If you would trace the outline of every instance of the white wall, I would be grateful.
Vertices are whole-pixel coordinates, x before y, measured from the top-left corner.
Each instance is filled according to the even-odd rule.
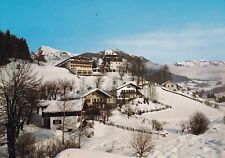
[[[65,119],[65,125],[66,127],[77,128],[78,124],[77,121],[78,117],[76,116],[67,116]],[[50,128],[51,130],[55,130],[61,125],[59,124],[53,124],[53,121],[56,120],[61,120],[62,123],[63,121],[63,117],[50,117]]]
[[[125,62],[121,62],[117,61],[113,62],[115,61],[112,62],[111,60],[110,65],[110,69],[117,70],[118,70],[119,67],[126,67]]]
[[[122,90],[134,90],[136,93],[136,87],[135,87],[131,85],[128,85],[118,90],[117,91],[117,97],[119,98],[120,95]],[[129,88],[128,89],[128,87],[129,87]]]
[[[178,90],[177,85],[173,83],[169,82],[165,84],[165,87],[170,90]]]

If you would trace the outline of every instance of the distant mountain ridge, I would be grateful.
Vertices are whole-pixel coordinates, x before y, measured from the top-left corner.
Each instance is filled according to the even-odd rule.
[[[221,61],[212,61],[200,59],[196,59],[192,60],[188,60],[183,62],[178,62],[173,65],[178,66],[193,67],[201,67],[214,66],[218,66],[225,65],[225,62]]]
[[[196,60],[190,60],[182,62],[176,62],[178,63],[168,65],[172,73],[175,74],[185,76],[191,79],[204,80],[222,80],[225,84],[225,62],[223,61],[213,61],[198,59],[194,59]]]
[[[89,57],[93,57],[98,58],[102,56],[106,53],[114,53],[118,54],[119,57],[127,59],[127,61],[130,61],[134,55],[130,55],[129,53],[125,53],[124,51],[117,49],[111,49],[107,50],[103,50],[96,53],[90,52],[85,53],[78,55],[80,56]],[[150,61],[142,56],[137,56],[140,57],[143,61],[148,62]]]

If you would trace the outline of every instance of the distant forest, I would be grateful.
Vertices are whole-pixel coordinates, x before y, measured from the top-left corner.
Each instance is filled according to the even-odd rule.
[[[8,31],[4,32],[0,31],[0,65],[4,65],[10,62],[9,59],[12,58],[22,59],[26,60],[30,60],[31,59],[29,49],[26,40],[23,38],[19,38],[14,35],[10,34],[10,31],[6,30]]]

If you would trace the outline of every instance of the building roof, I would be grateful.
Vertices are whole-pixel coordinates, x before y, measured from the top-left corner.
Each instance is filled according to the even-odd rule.
[[[79,56],[73,56],[75,57],[71,57],[69,58],[64,60],[56,65],[54,66],[59,66],[59,67],[64,65],[66,63],[70,61],[80,62],[85,63],[92,63],[93,61],[91,58]]]
[[[70,60],[70,58],[69,58],[67,59],[66,59],[59,63],[54,66],[62,67],[60,66],[62,66]]]
[[[40,103],[47,106],[47,108],[42,112],[47,113],[51,113],[64,112],[64,101],[50,100],[46,101],[42,101],[44,102]],[[68,112],[81,111],[83,107],[83,103],[82,99],[77,99],[75,100],[66,101],[65,104],[65,111]]]
[[[137,89],[141,89],[141,87],[140,87],[135,84],[131,82],[127,83],[118,87],[117,90],[118,90],[128,85],[131,85],[137,88]]]
[[[177,84],[169,80],[165,82],[160,85],[164,85],[162,86],[166,85],[168,83],[170,83]]]
[[[160,85],[164,86],[168,83],[171,83],[176,85],[181,88],[181,86],[180,86],[176,83],[173,82],[169,80],[165,82]]]
[[[102,90],[98,88],[95,88],[91,90],[83,95],[83,97],[85,97],[94,92],[99,92],[104,95],[110,98],[111,96],[109,94]]]

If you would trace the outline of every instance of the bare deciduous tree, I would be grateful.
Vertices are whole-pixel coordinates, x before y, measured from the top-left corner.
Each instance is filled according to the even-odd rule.
[[[115,76],[113,77],[112,78],[112,89],[111,89],[114,93],[116,91],[117,87],[117,82],[118,78]]]
[[[156,100],[157,96],[156,98],[156,90],[154,85],[153,84],[149,84],[149,89],[148,87],[149,91],[149,98],[151,101]]]
[[[62,97],[66,97],[67,93],[72,90],[74,85],[74,81],[70,80],[72,81],[70,81],[66,79],[62,80],[59,80],[59,85],[61,92],[62,90],[61,94],[62,92]]]
[[[63,114],[62,119],[62,123],[63,124],[59,125],[59,127],[62,131],[62,143],[65,144],[65,131],[69,129],[68,128],[72,129],[76,128],[76,120],[71,118],[70,116],[70,118],[66,118],[66,112],[70,111],[71,109],[72,111],[72,105],[68,100],[64,100],[62,104],[60,103],[59,102],[58,106],[60,110]]]
[[[2,97],[3,94],[0,94],[0,144],[6,143],[5,142],[5,135],[6,125],[5,127],[6,121],[5,109],[4,105],[5,105],[4,101],[5,101]]]
[[[72,81],[66,80],[66,79],[64,80],[60,80],[59,83],[60,88],[62,91],[61,100],[63,100],[64,101],[63,106],[61,109],[61,110],[63,113],[62,128],[62,142],[64,145],[65,141],[65,136],[64,138],[65,132],[65,122],[66,112],[68,109],[66,108],[70,107],[66,105],[68,105],[68,92],[73,89],[74,82]]]
[[[32,73],[32,69],[30,65],[22,65],[21,64],[19,68],[12,64],[11,64],[3,70],[1,70],[0,77],[0,89],[1,95],[0,97],[5,101],[3,101],[1,106],[2,106],[5,113],[6,123],[5,121],[7,137],[8,153],[10,158],[15,158],[16,156],[16,150],[15,146],[16,138],[18,137],[20,129],[23,127],[23,122],[28,120],[30,115],[27,115],[28,110],[30,111],[34,105],[32,103],[37,98],[33,98],[31,103],[31,101],[30,97],[31,93],[32,93],[36,92],[40,83],[40,80],[37,80],[36,76],[37,75]]]
[[[125,67],[121,66],[118,68],[120,79],[121,80],[122,80],[124,76],[126,71]]]
[[[145,156],[147,156],[147,155],[153,148],[153,144],[152,140],[151,135],[146,133],[140,132],[136,132],[134,133],[133,133],[131,142],[130,143],[131,146],[136,153],[139,158],[141,158]],[[142,128],[141,129],[142,131]]]
[[[146,68],[145,61],[140,57],[134,56],[130,62],[129,70],[132,74],[133,78],[134,81],[134,77],[137,76],[137,84],[139,85],[142,78],[142,82],[144,78],[146,73]]]
[[[97,76],[95,80],[96,88],[100,88],[101,83],[104,81],[103,76],[101,75],[99,76]]]

